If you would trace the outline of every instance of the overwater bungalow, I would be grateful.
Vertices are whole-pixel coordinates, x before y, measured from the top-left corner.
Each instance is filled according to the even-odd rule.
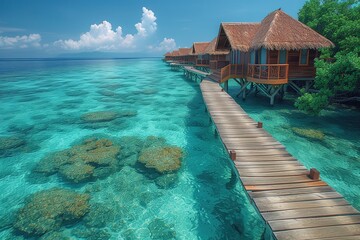
[[[284,91],[284,85],[287,84],[297,91],[302,87],[309,88],[315,77],[314,59],[318,56],[318,49],[335,46],[332,42],[302,23],[294,19],[279,9],[271,13],[259,23],[221,23],[216,45],[216,50],[221,51],[230,51],[229,55],[230,64],[221,69],[221,73],[218,82],[226,82],[230,79],[236,79],[241,86],[241,92],[244,98],[251,90],[260,91],[270,98],[271,105],[273,104],[275,95]]]
[[[209,65],[209,60],[205,58],[206,54],[205,49],[206,49],[210,42],[194,42],[191,49],[191,54],[194,58],[193,59],[194,65],[197,67],[208,67]]]
[[[179,48],[178,53],[179,60],[178,58],[179,63],[184,64],[191,64],[192,62],[193,56],[191,54],[191,50],[193,49],[189,48]]]
[[[209,60],[209,68],[214,72],[215,70],[215,72],[223,67],[228,65],[229,63],[229,58],[228,53],[229,55],[229,51],[228,49],[224,50],[220,50],[216,48],[216,44],[218,39],[218,37],[215,37],[209,44],[205,50],[205,54],[204,58]]]

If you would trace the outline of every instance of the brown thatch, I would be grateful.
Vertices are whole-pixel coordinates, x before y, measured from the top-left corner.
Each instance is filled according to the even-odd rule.
[[[260,23],[221,23],[219,33],[219,41],[217,45],[217,49],[227,48],[226,47],[227,44],[230,44],[231,49],[246,52],[250,49],[251,42],[256,33],[260,27]]]
[[[164,54],[165,57],[169,57],[173,55],[172,54],[171,52],[168,52]]]
[[[205,54],[214,55],[225,55],[229,53],[229,50],[218,50],[216,49],[217,41],[218,38],[216,36],[208,45],[205,50],[204,49]]]
[[[335,45],[332,42],[307,26],[300,22],[294,19],[285,13],[281,10],[276,10],[263,19],[261,25],[253,39],[251,44],[251,48],[256,49],[263,47],[267,49],[274,50],[279,50],[284,49],[289,50],[310,49],[314,49],[326,47],[331,47]]]
[[[187,56],[191,54],[191,50],[193,49],[190,48],[179,48],[178,53],[179,51],[179,56]]]
[[[179,56],[179,51],[177,50],[175,50],[170,54],[174,57]]]
[[[194,42],[192,48],[192,54],[195,55],[200,55],[205,54],[205,50],[209,44],[211,42]]]

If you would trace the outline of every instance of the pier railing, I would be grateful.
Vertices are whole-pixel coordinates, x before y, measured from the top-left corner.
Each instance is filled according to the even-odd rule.
[[[221,74],[220,83],[224,82],[232,78],[243,78],[244,76],[244,65],[242,64],[229,64],[221,69]]]
[[[209,66],[209,60],[203,60],[199,59],[196,61],[196,65],[199,66]]]
[[[221,60],[210,60],[209,65],[210,69],[220,69],[228,65],[229,63],[229,61]]]
[[[249,64],[248,67],[247,76],[246,76],[248,80],[256,83],[269,84],[284,84],[288,83],[288,71],[289,65],[287,64]]]

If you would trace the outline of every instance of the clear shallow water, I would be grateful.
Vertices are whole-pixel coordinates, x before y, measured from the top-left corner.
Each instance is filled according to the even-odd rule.
[[[356,208],[360,211],[360,113],[359,109],[331,108],[323,111],[319,117],[315,117],[304,114],[293,107],[293,103],[289,100],[276,103],[272,108],[269,104],[269,99],[260,95],[256,96],[252,95],[248,96],[245,102],[236,97],[240,87],[234,82],[231,82],[229,91],[232,96],[253,119],[263,122],[265,128],[273,137],[286,146],[287,150],[309,169],[314,168],[318,169],[321,174],[321,178],[340,193]],[[317,136],[311,137],[297,134],[298,130],[316,130]]]
[[[263,231],[263,223],[249,202],[240,183],[231,179],[232,165],[219,140],[214,137],[214,130],[206,113],[198,85],[183,78],[181,73],[171,71],[161,60],[88,60],[0,61],[0,137],[12,140],[12,146],[0,146],[0,239],[34,239],[40,236],[25,235],[16,230],[21,224],[18,213],[26,204],[29,196],[56,187],[90,195],[90,200],[86,215],[76,221],[64,221],[51,232],[53,238],[70,237],[77,239],[259,239]],[[51,154],[68,149],[95,135],[100,138],[108,138],[121,149],[112,170],[101,177],[77,183],[67,180],[58,172],[44,176],[35,173],[33,169],[55,161]],[[159,185],[159,175],[137,163],[138,153],[132,153],[133,142],[121,138],[129,135],[136,144],[153,135],[170,145],[180,147],[183,152],[182,165],[169,184]],[[85,123],[82,118],[84,114],[99,111],[115,112],[122,117],[103,122]],[[36,203],[51,212],[52,206],[42,201]],[[35,224],[44,224],[38,219],[33,219]]]

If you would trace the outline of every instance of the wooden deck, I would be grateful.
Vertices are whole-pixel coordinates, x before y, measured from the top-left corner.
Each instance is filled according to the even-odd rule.
[[[360,213],[354,208],[339,194],[321,180],[313,180],[308,177],[309,171],[286,151],[285,147],[277,141],[246,114],[244,110],[219,86],[218,82],[205,78],[200,85],[204,100],[208,111],[213,121],[225,147],[233,160],[242,182],[254,204],[272,232],[276,239],[360,239]]]

